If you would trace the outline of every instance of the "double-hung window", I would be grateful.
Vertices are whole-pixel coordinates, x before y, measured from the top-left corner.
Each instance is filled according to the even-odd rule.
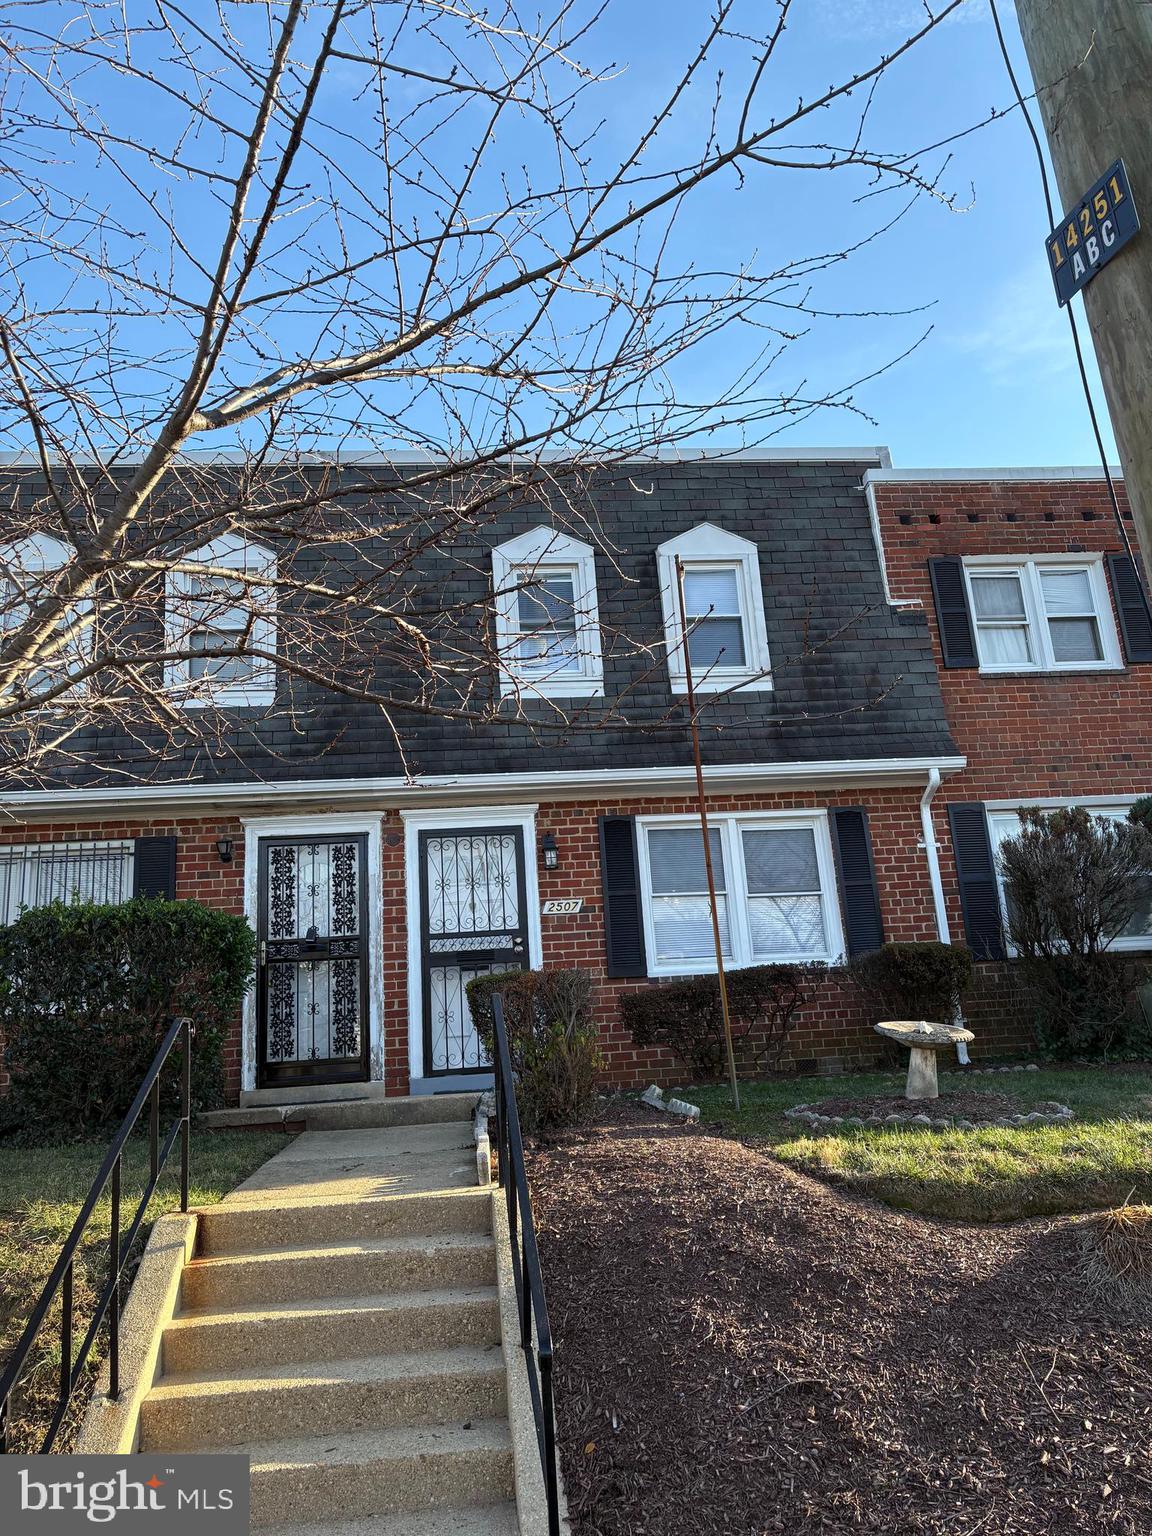
[[[709,818],[710,845],[722,948],[725,959],[735,966],[793,960],[832,961],[842,953],[843,945],[827,819],[823,814],[763,813],[745,816],[725,815]],[[641,880],[650,975],[688,974],[716,968],[702,832],[697,817],[638,819]]]
[[[1102,560],[1037,557],[1021,562],[965,560],[965,572],[981,670],[987,672],[1056,671],[1120,667],[1121,658]]]
[[[539,527],[493,550],[496,640],[500,659],[502,693],[542,697],[594,696],[603,693],[603,670],[593,548],[557,530]]]
[[[1152,871],[1149,871],[1144,897],[1121,933],[1112,942],[1110,948],[1124,950],[1152,950]],[[1017,809],[1013,808],[988,808],[987,815],[989,834],[996,865],[1001,911],[1007,921],[1007,899],[998,855],[1001,844],[1021,831],[1021,824]],[[1092,815],[1118,821],[1126,819],[1130,803],[1090,804],[1083,807]],[[1027,802],[1042,809],[1055,809],[1066,802]]]
[[[5,638],[21,628],[32,609],[53,598],[59,582],[75,558],[71,545],[46,535],[32,535],[0,549],[0,649]],[[20,684],[27,693],[40,694],[79,674],[92,657],[95,610],[92,601],[86,597],[61,605],[52,629],[40,643],[38,654],[20,678]],[[52,702],[65,701],[72,688],[54,695]]]
[[[167,685],[188,708],[214,704],[263,705],[274,701],[276,667],[271,659],[276,645],[275,598],[275,556],[268,550],[229,534],[180,559],[167,579],[166,602],[167,650],[180,653],[167,663]]]
[[[703,677],[715,668],[744,670],[747,664],[746,623],[741,601],[739,565],[693,565],[684,568],[684,604],[687,629],[687,649],[694,673]]]
[[[134,843],[130,840],[101,841],[0,846],[0,925],[12,924],[23,909],[42,907],[58,900],[68,904],[79,901],[113,905],[128,900],[133,894],[134,864]]]
[[[657,555],[669,671],[673,690],[684,693],[687,685],[687,661],[691,666],[694,690],[701,692],[772,689],[758,550],[750,541],[709,524],[702,524],[658,546]],[[680,572],[683,578],[683,611],[680,596]]]

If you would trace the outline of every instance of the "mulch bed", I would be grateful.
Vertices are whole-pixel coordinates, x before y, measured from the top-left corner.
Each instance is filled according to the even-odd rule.
[[[963,1090],[942,1092],[937,1100],[911,1102],[902,1095],[831,1098],[806,1105],[808,1109],[826,1115],[857,1116],[924,1113],[936,1117],[956,1117],[974,1120],[1000,1118],[1026,1112],[1033,1108],[1000,1093]]]
[[[843,1195],[739,1143],[618,1103],[600,1124],[532,1157],[531,1178],[557,1356],[558,1417],[565,1480],[575,1536],[761,1536],[777,1532],[908,1532],[960,1536],[1048,1536],[1052,1533],[1147,1533],[1152,1525],[1152,1325],[1113,1313],[1078,1284],[1079,1218],[988,1227],[933,1223]]]

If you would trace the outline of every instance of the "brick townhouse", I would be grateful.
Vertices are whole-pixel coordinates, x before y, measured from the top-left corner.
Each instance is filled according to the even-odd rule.
[[[1118,813],[1148,785],[1152,628],[1099,482],[1078,472],[894,472],[883,450],[791,451],[710,461],[647,461],[603,471],[587,490],[596,515],[578,527],[548,504],[518,504],[427,553],[421,575],[428,583],[491,582],[493,626],[508,699],[491,727],[435,718],[413,724],[401,752],[373,709],[273,675],[211,683],[214,752],[204,752],[205,710],[162,738],[141,730],[78,737],[47,779],[0,789],[0,921],[53,896],[120,900],[138,890],[198,899],[247,915],[260,941],[258,976],[230,1046],[231,1092],[373,1080],[399,1095],[475,1085],[487,1077],[462,990],[470,975],[522,965],[585,965],[593,974],[609,1075],[617,1083],[677,1079],[682,1067],[659,1051],[637,1051],[618,1023],[619,992],[712,968],[673,572],[683,560],[693,665],[704,681],[703,749],[729,963],[838,959],[885,941],[967,937],[984,961],[973,1017],[985,1050],[1021,1044],[1004,983],[991,849],[1020,803],[1083,801]],[[873,1039],[848,990],[829,978],[809,1006],[790,1046],[797,1062],[872,1056]],[[580,704],[585,723],[557,746],[533,729],[534,712]],[[12,473],[7,502],[27,509],[44,490],[32,471]],[[214,559],[277,561],[277,551],[216,544]],[[23,561],[55,557],[24,542]],[[645,652],[609,642],[627,631]]]
[[[895,606],[928,615],[947,719],[967,766],[944,781],[933,806],[949,933],[966,939],[983,964],[968,1015],[975,1029],[1006,1044],[1023,1043],[1019,1020],[1013,1017],[1001,925],[1002,902],[994,865],[996,844],[1018,826],[1017,806],[1085,805],[1096,814],[1122,816],[1152,785],[1152,625],[1128,546],[1135,548],[1135,532],[1121,482],[1118,486],[1124,532],[1120,528],[1101,472],[1083,469],[1001,469],[930,472],[883,467],[864,476],[885,567],[885,585]],[[1116,946],[1136,950],[1152,948],[1152,913],[1138,914]]]

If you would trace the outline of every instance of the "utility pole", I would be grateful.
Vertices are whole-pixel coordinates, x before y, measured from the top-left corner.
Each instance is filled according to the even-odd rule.
[[[1063,205],[1056,215],[1073,207],[1115,160],[1123,158],[1143,228],[1137,237],[1083,289],[1083,298],[1122,463],[1128,495],[1146,571],[1152,576],[1152,4],[1147,0],[1016,0],[1016,8]]]

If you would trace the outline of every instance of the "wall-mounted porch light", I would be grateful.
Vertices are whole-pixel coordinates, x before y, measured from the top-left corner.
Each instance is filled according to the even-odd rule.
[[[544,834],[541,840],[540,847],[544,868],[548,870],[555,870],[558,865],[558,848],[553,834],[549,831]]]
[[[226,863],[232,862],[234,855],[234,840],[222,833],[216,839],[215,846],[221,862]]]

